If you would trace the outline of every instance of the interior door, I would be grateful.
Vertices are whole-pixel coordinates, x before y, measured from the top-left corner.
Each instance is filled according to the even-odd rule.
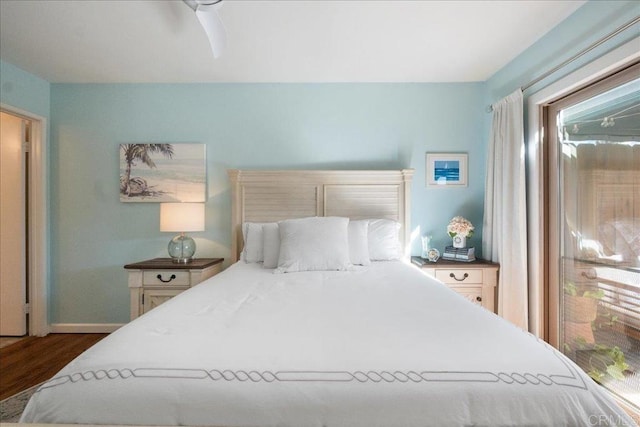
[[[26,299],[26,207],[25,203],[26,195],[26,159],[24,145],[26,138],[26,132],[27,120],[0,111],[0,298],[0,336],[21,336],[27,334]]]

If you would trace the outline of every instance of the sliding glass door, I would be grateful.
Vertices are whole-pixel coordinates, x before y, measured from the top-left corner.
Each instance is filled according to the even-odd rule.
[[[598,382],[636,408],[640,406],[640,70],[637,65],[554,103],[548,110],[550,136],[549,140],[550,224],[549,243],[550,333],[553,343]]]

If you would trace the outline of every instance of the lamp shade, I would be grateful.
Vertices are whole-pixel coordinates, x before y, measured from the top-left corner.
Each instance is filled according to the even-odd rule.
[[[205,205],[202,203],[160,203],[160,231],[165,232],[193,232],[205,230]]]

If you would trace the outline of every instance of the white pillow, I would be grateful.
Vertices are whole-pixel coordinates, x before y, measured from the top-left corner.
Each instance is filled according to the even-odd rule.
[[[263,237],[263,268],[275,268],[278,266],[278,262],[280,250],[280,242],[279,225],[276,223],[268,223],[263,225],[262,229]]]
[[[400,223],[387,219],[376,219],[369,221],[368,238],[368,246],[370,259],[373,261],[397,260],[402,258],[402,250],[399,238]]]
[[[314,217],[298,219],[286,220],[278,223],[280,234],[280,251],[277,272],[282,273],[302,271],[313,271],[346,270],[350,269],[348,229],[349,219],[338,217]]]
[[[264,258],[263,253],[263,227],[266,223],[255,223],[245,222],[242,227],[244,240],[244,246],[241,255],[241,260],[247,263],[263,262]]]
[[[368,246],[368,234],[369,220],[353,220],[349,222],[348,228],[349,250],[350,260],[353,265],[367,265],[371,264]]]

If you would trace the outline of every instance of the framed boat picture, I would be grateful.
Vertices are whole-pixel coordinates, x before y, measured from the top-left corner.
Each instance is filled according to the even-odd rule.
[[[466,187],[468,177],[468,155],[465,153],[426,153],[426,187]]]

